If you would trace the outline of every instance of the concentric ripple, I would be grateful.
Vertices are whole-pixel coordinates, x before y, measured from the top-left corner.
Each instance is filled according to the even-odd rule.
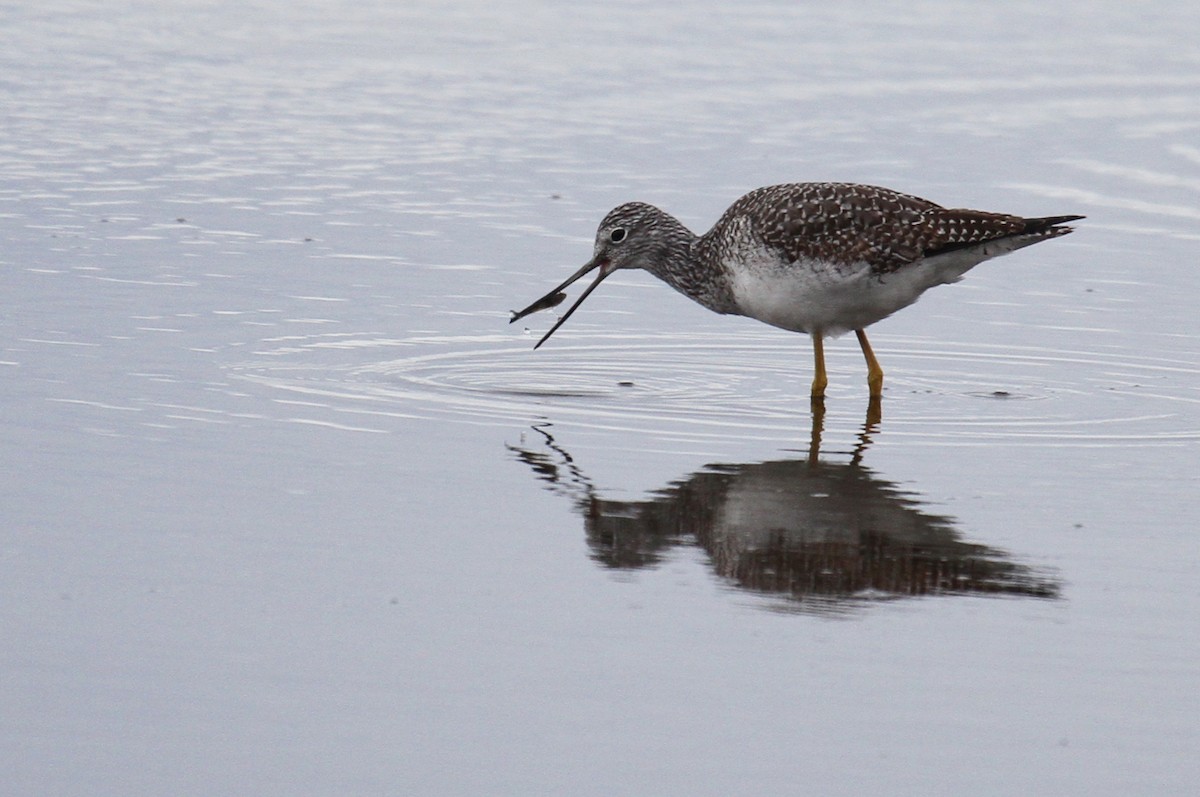
[[[659,334],[649,337],[590,335],[587,344],[563,343],[533,353],[528,343],[507,336],[439,337],[386,340],[320,336],[263,342],[255,362],[233,365],[231,371],[277,395],[347,415],[418,418],[499,426],[546,418],[560,424],[678,439],[730,438],[776,440],[793,437],[810,417],[807,393],[811,370],[807,342],[799,337],[769,334],[740,336]],[[1074,352],[894,339],[876,349],[888,372],[883,427],[886,433],[936,445],[1008,444],[1097,446],[1190,444],[1200,440],[1200,367],[1175,357],[1136,357],[1130,352]],[[860,424],[866,401],[862,359],[853,343],[827,349],[831,379],[827,423]]]

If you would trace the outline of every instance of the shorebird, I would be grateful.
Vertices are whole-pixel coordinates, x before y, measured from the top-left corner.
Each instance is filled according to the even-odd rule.
[[[510,323],[536,311],[556,306],[565,298],[564,289],[593,270],[598,276],[534,347],[542,346],[606,277],[620,269],[644,269],[703,306],[717,313],[747,316],[786,330],[805,333],[812,337],[815,365],[811,397],[822,400],[828,382],[824,359],[824,339],[854,330],[867,363],[870,396],[875,400],[882,395],[883,373],[867,338],[864,328],[915,302],[928,288],[958,281],[969,270],[981,262],[1073,231],[1065,224],[1085,217],[1076,215],[1031,218],[967,209],[949,209],[918,197],[875,186],[829,182],[783,184],[756,189],[736,200],[708,232],[698,237],[674,217],[653,205],[633,201],[610,210],[597,229],[592,259],[553,290],[520,312],[513,312]]]

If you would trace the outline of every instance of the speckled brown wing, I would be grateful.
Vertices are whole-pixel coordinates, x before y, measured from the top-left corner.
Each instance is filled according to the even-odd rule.
[[[1017,216],[964,209],[940,209],[926,219],[932,234],[922,255],[929,256],[972,246],[988,241],[1035,230],[1027,230],[1028,220]]]
[[[925,256],[1023,232],[1025,220],[1015,216],[960,209],[947,209],[927,200],[879,187],[840,183],[803,183],[772,186],[750,192],[733,205],[721,220],[742,214],[755,221],[757,235],[767,247],[777,250],[789,262],[812,259],[845,264],[864,262],[880,273],[890,273]]]
[[[922,256],[934,233],[927,219],[929,214],[943,209],[932,202],[879,187],[840,183],[800,183],[771,186],[753,191],[736,201],[722,219],[742,216],[754,220],[755,233],[765,246],[779,252],[786,261],[816,260],[845,264],[864,262],[881,271],[891,271]]]
[[[1015,238],[1022,246],[1071,233],[1073,228],[1058,225],[1085,218],[1079,215],[1030,218],[965,209],[940,209],[932,218],[936,234],[923,253],[925,258],[1006,238]]]

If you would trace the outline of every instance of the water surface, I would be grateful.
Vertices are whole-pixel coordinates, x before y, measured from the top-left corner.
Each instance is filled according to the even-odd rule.
[[[1054,6],[1029,3],[837,6],[403,3],[113,4],[53,2],[2,11],[0,179],[0,455],[2,462],[0,761],[12,794],[120,794],[717,794],[804,789],[817,793],[1191,794],[1200,780],[1196,584],[1200,407],[1195,252],[1200,236],[1200,15],[1190,4]],[[1086,213],[1075,234],[987,264],[872,330],[888,378],[881,408],[868,405],[863,364],[853,339],[827,344],[831,384],[824,415],[808,407],[811,349],[802,337],[706,312],[644,274],[614,275],[545,347],[531,351],[555,312],[505,322],[589,258],[595,223],[623,200],[654,201],[700,232],[740,193],[766,183],[831,179],[879,183],[946,203],[1036,215]]]

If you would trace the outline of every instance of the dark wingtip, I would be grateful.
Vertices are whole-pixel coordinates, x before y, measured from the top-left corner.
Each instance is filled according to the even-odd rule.
[[[1031,218],[1025,220],[1025,227],[1022,233],[1027,234],[1041,232],[1056,226],[1086,218],[1084,215],[1065,215],[1051,217]]]

